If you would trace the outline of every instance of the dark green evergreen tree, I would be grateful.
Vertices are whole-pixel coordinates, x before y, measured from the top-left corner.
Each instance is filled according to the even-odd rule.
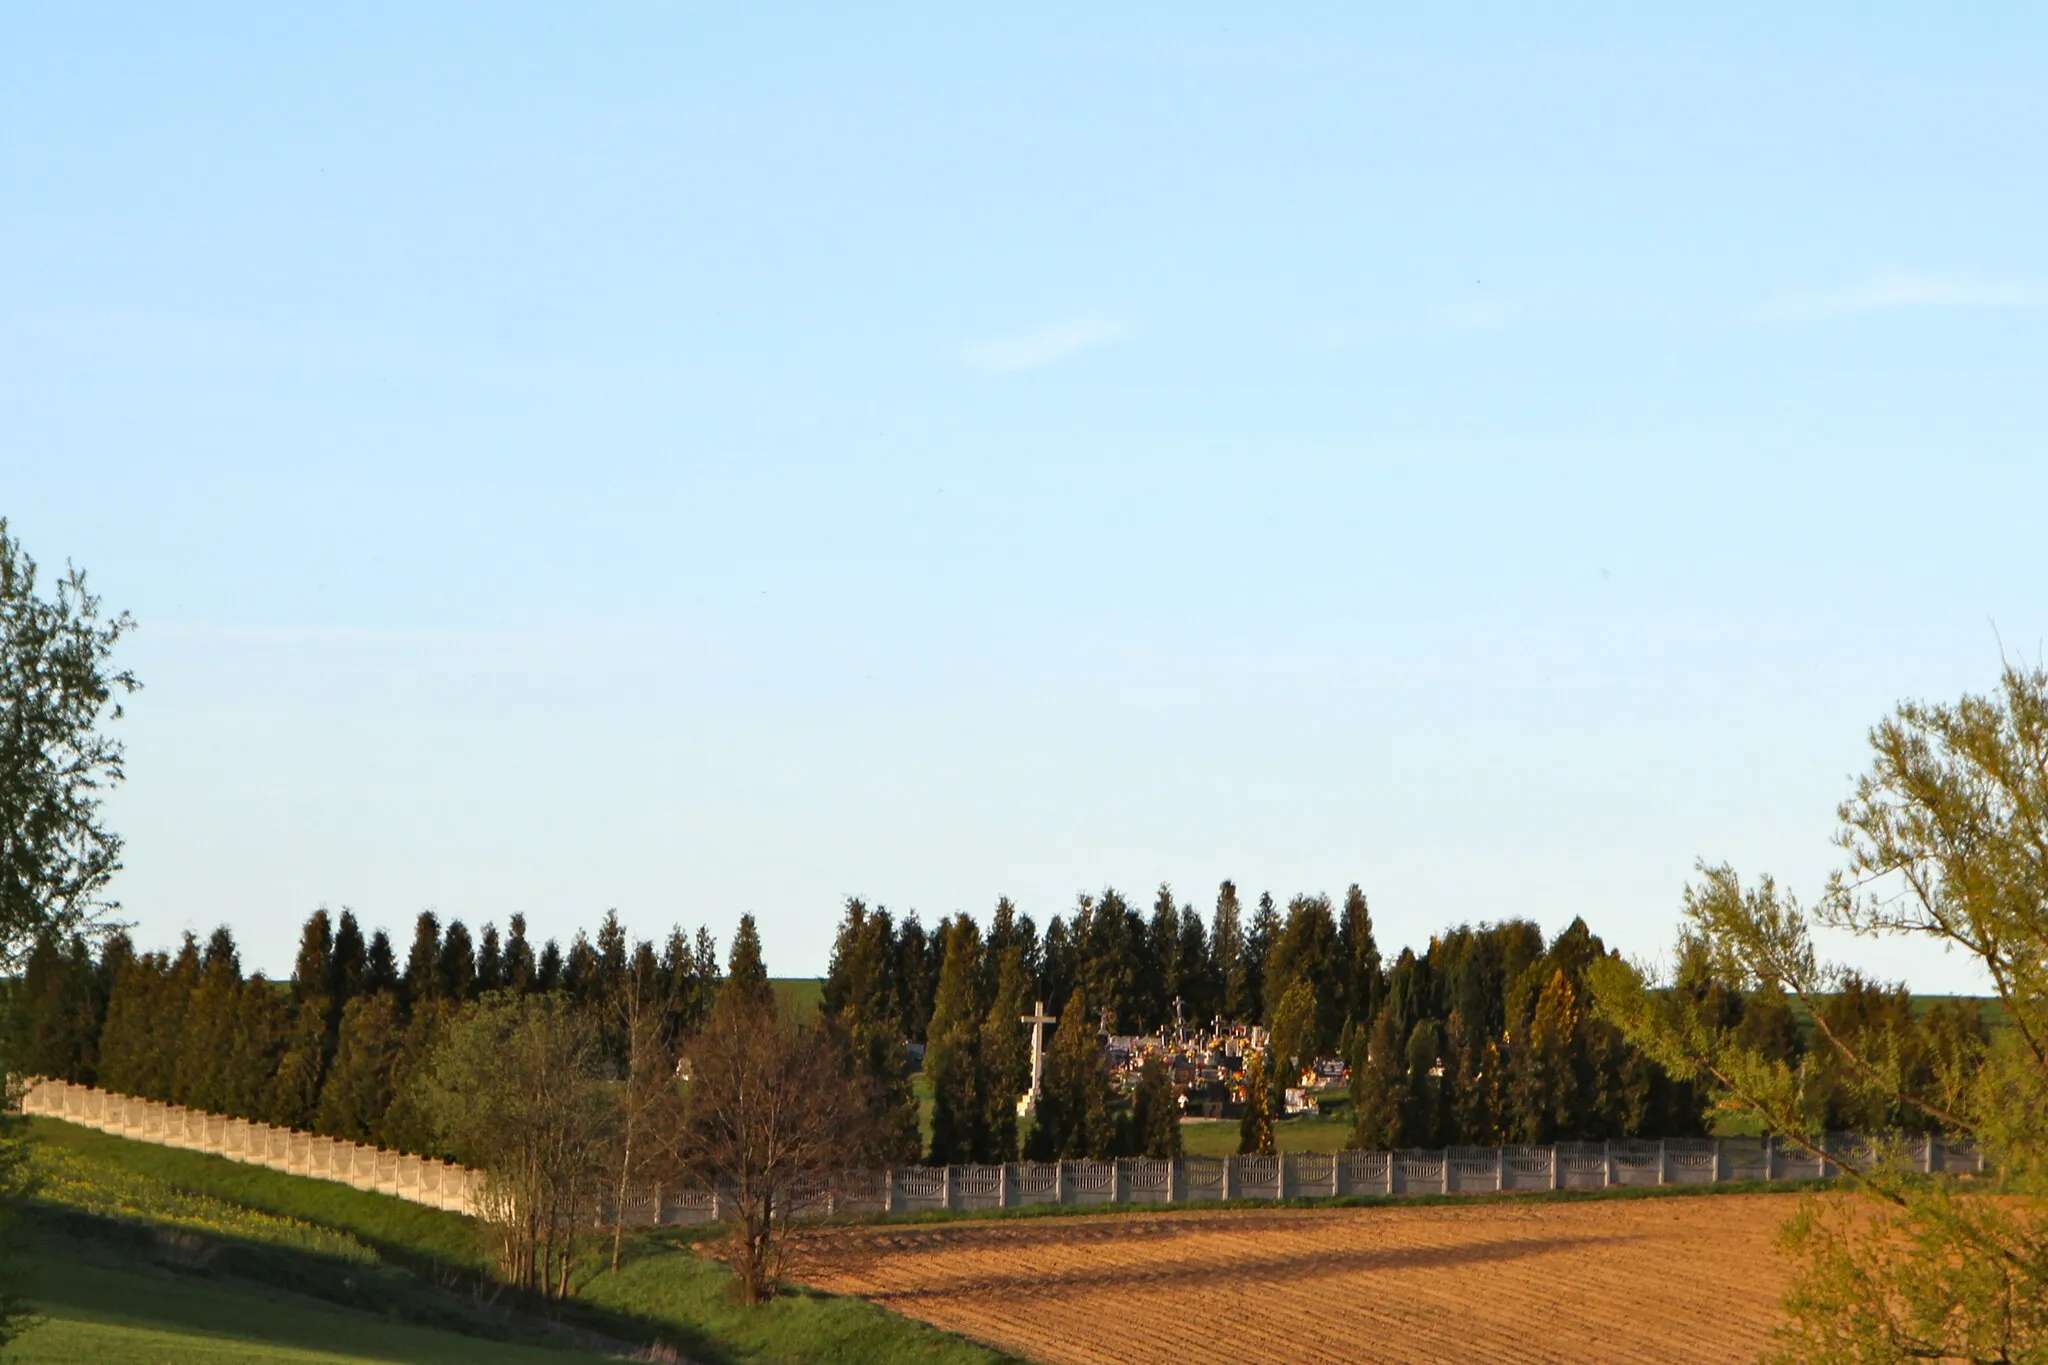
[[[349,1141],[371,1142],[382,1129],[384,1117],[392,1102],[393,1073],[401,1050],[403,1025],[394,995],[387,991],[352,998],[344,1008],[336,1056],[323,1085],[316,1114],[316,1131]]]
[[[477,956],[476,989],[479,994],[485,994],[498,990],[506,984],[504,955],[499,933],[494,923],[486,923],[481,931]]]
[[[1246,1018],[1264,1019],[1265,986],[1269,957],[1282,927],[1271,892],[1262,892],[1252,920],[1246,931],[1244,940],[1245,1000]]]
[[[1247,1057],[1243,1074],[1245,1105],[1241,1119],[1238,1150],[1240,1154],[1272,1154],[1275,1150],[1274,1115],[1272,1109],[1272,1085],[1264,1054],[1253,1050]]]
[[[902,918],[895,933],[897,960],[893,993],[900,1009],[903,1036],[910,1041],[921,1043],[925,1040],[932,1009],[935,984],[933,966],[936,955],[916,912],[912,911]]]
[[[1212,970],[1218,985],[1218,1009],[1226,1019],[1248,1020],[1257,1009],[1257,998],[1245,954],[1245,939],[1237,891],[1233,882],[1225,880],[1219,886],[1210,939]]]
[[[931,1144],[928,1159],[934,1165],[979,1161],[990,1146],[985,1127],[984,1081],[979,1053],[979,1035],[983,1012],[975,995],[981,968],[980,933],[971,918],[960,913],[941,930],[942,967],[927,1037],[924,1073],[933,1095]]]
[[[391,940],[384,930],[378,929],[373,934],[366,952],[363,975],[359,986],[351,991],[350,995],[397,991],[400,984]]]
[[[1143,957],[1140,965],[1145,979],[1138,992],[1148,1027],[1157,1028],[1172,1024],[1174,999],[1183,998],[1179,949],[1179,912],[1170,885],[1162,881],[1157,891],[1151,916],[1146,926]]]
[[[437,998],[458,1004],[473,998],[476,993],[477,969],[472,939],[467,929],[460,920],[453,920],[447,927],[436,962],[435,971]]]
[[[862,900],[849,897],[835,941],[821,997],[821,1014],[829,1030],[841,1040],[849,1071],[859,1088],[872,1130],[879,1138],[879,1159],[890,1165],[915,1160],[921,1153],[917,1104],[911,1087],[900,1012],[895,996],[896,950],[894,926],[886,911],[870,910]]]
[[[1173,1089],[1171,1074],[1166,1062],[1157,1055],[1151,1055],[1141,1065],[1139,1083],[1134,1096],[1131,1147],[1135,1154],[1154,1158],[1171,1158],[1181,1155],[1180,1111]]]
[[[1107,1158],[1116,1154],[1118,1134],[1094,1015],[1090,1014],[1084,992],[1077,986],[1061,1012],[1043,1077],[1040,1107],[1025,1145],[1027,1156],[1035,1160]]]
[[[1355,882],[1347,890],[1338,932],[1338,954],[1341,975],[1339,997],[1342,1018],[1361,1029],[1368,1026],[1377,1012],[1383,989],[1381,959],[1372,924],[1367,897]]]
[[[1013,937],[1001,954],[1001,961],[989,1009],[981,1024],[980,1047],[984,1083],[982,1128],[987,1145],[980,1159],[996,1163],[1015,1160],[1018,1153],[1018,1103],[1029,1087],[1029,1050],[1020,1020],[1034,1002],[1029,998],[1030,980],[1025,964],[1025,945]]]
[[[772,994],[755,920],[751,914],[743,914],[735,934],[726,975],[726,987],[764,1001],[772,1001]]]
[[[330,956],[331,977],[326,991],[334,1002],[337,1013],[346,1000],[365,988],[368,948],[356,917],[352,911],[343,908],[335,928]]]
[[[1390,1150],[1402,1145],[1402,1107],[1407,1093],[1406,1038],[1402,1022],[1391,1005],[1384,1005],[1361,1038],[1352,1062],[1351,1094],[1354,1113],[1353,1146],[1373,1150]]]
[[[503,983],[506,988],[522,994],[529,992],[537,987],[538,965],[534,951],[527,937],[525,916],[515,913],[508,919],[508,935],[504,948]]]
[[[415,921],[415,931],[401,984],[400,997],[408,1011],[439,997],[439,979],[437,969],[440,957],[441,935],[438,918],[431,910],[420,912]]]
[[[1284,924],[1272,938],[1263,978],[1263,1018],[1270,1028],[1283,1001],[1299,982],[1309,987],[1313,1027],[1302,1040],[1309,1054],[1305,1061],[1333,1046],[1342,1023],[1340,982],[1342,978],[1337,926],[1328,899],[1322,896],[1297,896],[1290,902]]]

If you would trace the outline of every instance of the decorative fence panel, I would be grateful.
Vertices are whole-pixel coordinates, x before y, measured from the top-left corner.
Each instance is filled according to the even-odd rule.
[[[1017,1206],[1060,1202],[1061,1193],[1058,1162],[1020,1162],[1013,1165],[1010,1186],[1012,1204]]]
[[[911,1212],[941,1209],[948,1207],[947,1186],[947,1168],[918,1166],[893,1169],[893,1191],[889,1210]]]
[[[1338,1195],[1337,1159],[1334,1153],[1316,1152],[1303,1152],[1291,1155],[1282,1165],[1282,1193],[1289,1198],[1326,1198]]]
[[[1060,1163],[1062,1203],[1078,1205],[1111,1203],[1117,1201],[1117,1170],[1115,1161],[1066,1160]]]
[[[1282,1159],[1276,1155],[1237,1155],[1226,1158],[1226,1177],[1227,1197],[1276,1200],[1282,1196]]]
[[[1915,1135],[1880,1139],[1831,1134],[1822,1147],[1830,1160],[1780,1138],[1628,1140],[1421,1150],[1134,1158],[851,1171],[795,1200],[796,1216],[856,1218],[912,1211],[979,1210],[1040,1204],[1094,1205],[1382,1195],[1445,1194],[1823,1178],[1839,1174],[1843,1163],[1889,1162],[1925,1172],[1967,1176],[1985,1171],[1984,1156],[1972,1142]],[[325,1179],[459,1213],[482,1214],[486,1192],[482,1173],[430,1159],[66,1083],[30,1078],[23,1091],[22,1110],[161,1145],[203,1151],[297,1175]],[[732,1193],[648,1186],[627,1192],[622,1220],[633,1225],[715,1222],[733,1211]]]
[[[1409,1149],[1393,1153],[1393,1194],[1449,1193],[1446,1183],[1448,1167],[1443,1151]]]
[[[1003,1207],[1007,1201],[1007,1166],[997,1165],[957,1165],[950,1168],[949,1207],[956,1209],[983,1209]]]
[[[1175,1198],[1187,1201],[1220,1200],[1225,1197],[1226,1171],[1226,1159],[1217,1157],[1192,1156],[1180,1158],[1176,1163],[1179,1182]]]
[[[1173,1162],[1166,1159],[1144,1158],[1125,1158],[1118,1161],[1119,1198],[1122,1202],[1139,1203],[1157,1203],[1170,1202],[1174,1195]]]
[[[1445,1150],[1446,1176],[1446,1191],[1462,1193],[1496,1192],[1503,1188],[1503,1154],[1501,1149],[1492,1147],[1454,1147]]]
[[[1392,1192],[1392,1154],[1384,1151],[1350,1149],[1339,1153],[1337,1162],[1339,1194],[1344,1195],[1384,1195]]]

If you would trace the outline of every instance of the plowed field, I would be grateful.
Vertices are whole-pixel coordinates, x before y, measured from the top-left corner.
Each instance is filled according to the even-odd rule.
[[[1794,1196],[1766,1194],[1547,1203],[1475,1200],[1471,1205],[1313,1210],[1244,1210],[857,1228],[827,1236],[805,1278],[1038,1361],[1071,1363],[1228,1361],[1233,1365],[1304,1362],[1750,1362],[1766,1346],[1789,1271],[1773,1246],[1773,1233],[1794,1210]]]

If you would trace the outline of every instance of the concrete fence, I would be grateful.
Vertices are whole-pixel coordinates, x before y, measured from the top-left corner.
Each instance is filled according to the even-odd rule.
[[[141,1098],[117,1094],[67,1082],[29,1078],[20,1104],[24,1113],[61,1119],[89,1128],[137,1140],[212,1154],[301,1176],[331,1180],[444,1210],[473,1215],[479,1207],[484,1177],[478,1172],[445,1162]]]
[[[1367,1195],[1450,1194],[1816,1179],[1840,1173],[1837,1164],[1777,1139],[1725,1138],[1606,1141],[1429,1150],[1305,1152],[1274,1156],[1244,1155],[902,1167],[850,1174],[804,1195],[798,1206],[814,1216],[868,1216],[910,1211],[998,1209],[1043,1204],[1080,1205],[1196,1203],[1236,1199],[1270,1200]],[[202,1151],[303,1176],[333,1180],[441,1209],[473,1215],[481,1206],[483,1175],[451,1164],[56,1081],[30,1079],[22,1109],[134,1139]],[[630,1225],[701,1223],[723,1218],[728,1196],[717,1190],[644,1187],[628,1195],[625,1221]],[[1983,1156],[1971,1142],[1919,1136],[1892,1141],[1923,1173],[1983,1172]],[[1851,1135],[1832,1135],[1823,1146],[1830,1155],[1856,1162],[1873,1154],[1877,1143]]]

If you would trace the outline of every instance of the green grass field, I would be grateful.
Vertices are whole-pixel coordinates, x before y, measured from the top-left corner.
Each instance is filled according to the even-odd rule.
[[[590,1360],[590,1334],[637,1346],[660,1342],[709,1364],[920,1361],[940,1365],[992,1365],[1003,1356],[857,1300],[794,1292],[755,1310],[734,1303],[725,1267],[694,1250],[691,1234],[674,1230],[636,1234],[619,1272],[608,1272],[594,1254],[575,1298],[550,1323],[535,1304],[515,1314],[506,1295],[493,1307],[479,1227],[469,1219],[340,1185],[106,1135],[50,1119],[29,1122],[44,1187],[26,1219],[39,1276],[30,1296],[46,1319],[14,1348],[20,1360],[166,1363],[268,1361],[572,1362]]]
[[[1345,1147],[1354,1128],[1350,1116],[1345,1114],[1333,1116],[1305,1116],[1277,1121],[1274,1126],[1276,1149],[1281,1152],[1306,1151],[1335,1151]],[[1181,1127],[1182,1150],[1188,1155],[1217,1156],[1234,1154],[1238,1151],[1240,1128],[1238,1120],[1198,1120],[1183,1120]]]
[[[769,983],[783,1009],[790,1014],[808,1021],[818,1010],[822,997],[824,983],[822,978],[771,978]]]

